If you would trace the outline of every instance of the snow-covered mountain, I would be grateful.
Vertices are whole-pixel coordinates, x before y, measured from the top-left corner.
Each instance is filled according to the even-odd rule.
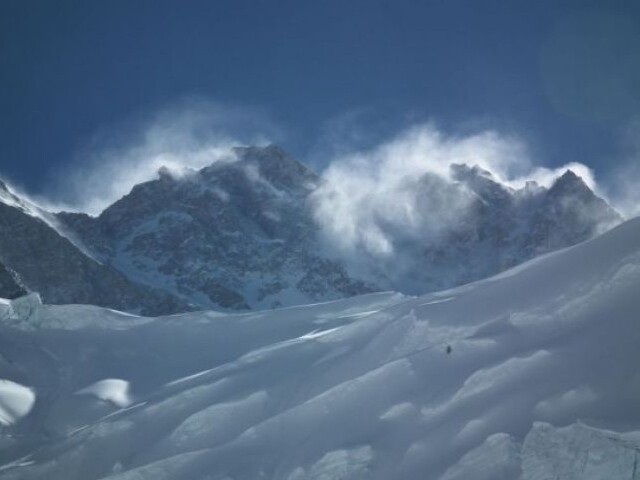
[[[374,286],[349,277],[342,266],[319,253],[316,237],[317,228],[310,213],[307,198],[321,180],[318,176],[278,147],[234,149],[229,157],[200,170],[172,175],[168,170],[161,170],[159,178],[136,186],[129,194],[109,207],[97,218],[74,214],[59,215],[101,260],[113,266],[134,282],[163,289],[181,300],[201,307],[230,309],[269,308],[341,298],[374,290]]]
[[[167,313],[187,310],[188,306],[164,292],[131,282],[121,273],[112,267],[98,261],[72,237],[55,216],[11,192],[4,184],[0,182],[0,262],[20,278],[26,288],[40,293],[47,303],[87,303],[149,314]]]
[[[469,206],[449,228],[426,238],[394,232],[400,242],[393,247],[402,251],[409,262],[371,257],[364,268],[355,269],[327,246],[322,225],[316,222],[314,199],[324,180],[281,149],[273,146],[236,148],[227,156],[198,171],[174,172],[162,168],[158,178],[135,186],[132,191],[96,217],[75,213],[51,214],[10,192],[4,185],[0,189],[0,261],[17,273],[29,289],[39,292],[46,303],[88,303],[143,314],[163,314],[207,308],[227,310],[261,309],[331,300],[387,289],[416,294],[447,288],[483,278],[544,253],[584,241],[620,222],[620,217],[606,202],[595,195],[583,181],[569,170],[549,190],[531,183],[519,190],[506,187],[480,168],[454,164],[449,179],[424,177],[420,187],[427,194],[436,184],[447,191],[445,197],[468,199]],[[425,222],[438,213],[425,208],[418,211]]]
[[[453,226],[434,238],[401,247],[415,250],[412,258],[422,260],[411,262],[393,278],[390,287],[407,293],[416,294],[448,288],[487,277],[542,254],[579,243],[605,231],[622,221],[620,215],[602,199],[595,195],[585,182],[569,169],[547,189],[530,181],[522,189],[513,189],[494,179],[489,171],[465,165],[451,165],[451,177],[454,182],[449,185],[450,195],[458,197],[471,192],[473,198],[465,212]]]
[[[413,298],[390,293],[369,294],[335,302],[244,314],[204,312],[154,318],[138,317],[90,306],[42,306],[36,295],[0,303],[0,379],[0,400],[2,479],[210,480],[214,479],[471,480],[631,480],[640,478],[639,349],[640,220],[635,218],[587,242],[534,259],[491,278],[446,291]]]

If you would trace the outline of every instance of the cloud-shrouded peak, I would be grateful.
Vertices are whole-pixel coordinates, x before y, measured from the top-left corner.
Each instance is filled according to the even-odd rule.
[[[534,166],[524,145],[517,139],[489,131],[466,136],[447,135],[432,124],[415,126],[370,150],[351,152],[333,160],[323,174],[324,182],[315,196],[317,218],[334,241],[347,251],[362,249],[373,254],[393,251],[393,240],[380,225],[393,225],[396,231],[412,231],[424,224],[423,219],[428,216],[433,231],[434,218],[438,218],[438,229],[446,229],[460,218],[469,206],[469,196],[458,194],[455,200],[449,198],[443,212],[438,207],[445,192],[451,189],[450,182],[455,180],[469,185],[471,190],[478,188],[497,187],[506,193],[511,189],[523,188],[528,180],[549,188],[561,172],[567,168],[553,169]],[[589,179],[589,183],[594,183],[588,168],[578,164],[571,164]],[[433,179],[428,188],[422,184],[426,174]],[[426,232],[416,231],[416,235],[422,235]]]
[[[551,188],[557,189],[590,190],[584,180],[571,169],[567,169],[564,173],[555,180]]]
[[[595,185],[592,173],[586,166],[575,163],[552,169],[535,165],[523,144],[517,139],[494,132],[485,132],[465,136],[446,134],[431,124],[417,125],[370,150],[351,152],[333,160],[323,174],[323,182],[313,196],[314,214],[329,248],[353,265],[354,270],[373,264],[389,279],[393,288],[402,288],[410,277],[415,284],[430,289],[424,282],[434,280],[432,273],[421,271],[420,258],[427,264],[453,262],[445,258],[452,253],[439,249],[448,244],[458,255],[459,268],[465,262],[491,262],[471,256],[465,260],[465,249],[506,249],[534,252],[545,246],[526,245],[526,238],[516,238],[518,231],[533,228],[537,218],[545,213],[535,208],[549,208],[542,198],[566,185],[579,192],[582,187],[601,203],[592,205],[598,211],[594,218],[586,218],[590,207],[581,213],[580,235],[587,239],[594,223],[606,220],[609,227],[619,219],[606,203],[591,192]],[[517,261],[512,252],[497,250],[496,258],[506,255],[493,266],[483,266],[488,272]],[[554,205],[554,211],[569,221],[577,211],[577,202],[569,202],[573,208],[569,213],[564,205]],[[447,279],[441,279],[436,287],[447,287]],[[517,222],[534,222],[528,226],[517,226]],[[471,271],[478,266],[465,265]],[[450,275],[450,267],[444,273]]]
[[[314,184],[318,181],[318,177],[316,173],[303,163],[293,157],[283,148],[275,144],[270,144],[263,147],[258,146],[242,147],[234,147],[232,150],[238,160],[247,164],[254,165],[260,175],[266,180],[270,182],[276,187],[293,188],[310,184]]]
[[[594,182],[589,169],[578,163],[552,169],[535,166],[521,140],[491,131],[465,135],[446,133],[432,124],[417,125],[371,148],[343,153],[327,160],[328,166],[320,175],[270,141],[258,145],[218,142],[217,137],[188,134],[135,145],[118,159],[132,159],[131,168],[117,159],[104,165],[105,186],[116,187],[124,194],[95,217],[74,214],[42,216],[62,223],[63,230],[88,254],[130,273],[133,265],[141,270],[134,275],[148,286],[166,288],[176,277],[188,283],[195,293],[179,293],[181,301],[197,304],[205,298],[225,308],[246,308],[250,305],[267,305],[267,297],[282,294],[281,301],[292,302],[283,272],[297,264],[296,288],[305,295],[317,288],[327,295],[349,295],[381,287],[413,294],[441,289],[482,278],[540,254],[585,240],[620,220],[608,205],[588,188]],[[266,288],[253,291],[252,267],[261,272],[278,272]],[[90,174],[86,187],[93,185]],[[154,278],[167,275],[167,281]]]
[[[217,161],[228,159],[233,156],[232,148],[241,145],[267,145],[281,135],[279,128],[264,112],[256,109],[231,106],[201,99],[189,99],[155,114],[142,121],[134,122],[96,135],[77,153],[76,158],[62,171],[48,193],[58,208],[85,212],[96,215],[130,191],[134,185],[156,178],[161,168],[163,173],[176,178],[194,169],[200,169]]]
[[[480,177],[485,177],[493,180],[494,178],[491,172],[482,168],[477,165],[475,165],[472,167],[466,164],[453,163],[450,167],[451,174],[453,178],[458,179],[466,179]]]

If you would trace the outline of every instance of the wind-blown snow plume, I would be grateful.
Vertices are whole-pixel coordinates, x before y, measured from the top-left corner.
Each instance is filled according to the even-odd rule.
[[[242,145],[261,145],[269,143],[280,136],[278,129],[265,113],[254,109],[226,105],[200,99],[193,99],[164,110],[148,119],[119,126],[116,130],[103,131],[82,148],[77,157],[60,176],[56,189],[50,197],[60,199],[65,208],[97,214],[110,204],[130,191],[134,185],[154,178],[162,166],[177,175],[189,168],[201,168],[229,155],[232,147]]]
[[[612,167],[607,173],[602,184],[607,196],[620,212],[627,218],[635,217],[640,215],[640,192],[638,188],[640,181],[640,115],[623,129],[619,143],[621,152],[612,159],[607,160]]]
[[[402,256],[416,253],[399,247],[415,240],[427,243],[463,220],[473,199],[473,195],[450,180],[450,168],[452,164],[476,165],[490,172],[494,178],[508,187],[521,188],[527,180],[534,180],[544,186],[550,186],[568,167],[583,178],[589,186],[596,186],[589,168],[577,162],[553,169],[533,165],[524,143],[517,139],[490,131],[464,136],[445,134],[432,124],[421,124],[411,128],[370,150],[346,154],[332,161],[324,173],[324,183],[313,197],[315,215],[330,249],[334,249],[357,266],[360,258],[373,256],[392,265],[400,265],[413,260]]]
[[[638,185],[640,181],[640,166],[637,164],[640,159],[640,152],[637,158],[633,159],[609,173],[606,185],[607,196],[611,199],[612,202],[625,218],[631,218],[640,215],[640,193],[638,190]]]

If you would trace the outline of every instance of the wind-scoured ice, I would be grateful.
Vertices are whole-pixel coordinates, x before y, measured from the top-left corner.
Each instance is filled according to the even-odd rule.
[[[204,312],[154,318],[133,317],[89,306],[51,307],[32,302],[30,309],[16,310],[9,302],[1,303],[0,377],[29,387],[38,400],[28,415],[3,429],[0,479],[177,479],[181,480],[328,479],[556,480],[639,479],[640,415],[640,316],[640,220],[632,220],[589,242],[539,258],[499,276],[450,290],[413,299],[386,292],[329,303],[239,315]],[[119,405],[107,396],[76,393],[108,378],[126,382],[131,403]]]

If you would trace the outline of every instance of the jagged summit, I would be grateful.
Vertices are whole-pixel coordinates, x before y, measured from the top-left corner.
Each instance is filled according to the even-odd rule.
[[[609,205],[602,198],[598,197],[582,178],[571,170],[567,170],[564,174],[557,178],[549,190],[548,195],[551,198],[555,198],[559,202],[561,198],[571,199],[587,204],[595,206],[600,210],[610,209]],[[621,220],[620,216],[616,215],[617,221]]]
[[[578,175],[571,169],[567,169],[563,174],[556,179],[550,188],[550,191],[580,191],[593,193],[589,186],[586,183],[583,178]]]
[[[185,169],[178,172],[164,166],[159,168],[155,179],[136,185],[134,189],[155,187],[158,180],[167,184],[176,184],[182,181],[194,183],[200,182],[203,187],[220,184],[230,180],[234,183],[239,182],[238,177],[244,177],[254,182],[270,183],[274,187],[284,190],[313,188],[319,180],[318,175],[308,167],[294,158],[282,148],[274,144],[264,146],[247,146],[233,147],[228,155],[215,159],[209,164],[197,170],[191,169]]]
[[[5,192],[0,210],[0,261],[18,273],[28,286],[41,293],[46,303],[91,303],[134,312],[167,313],[202,308],[229,309],[266,308],[340,298],[374,290],[389,289],[416,294],[455,286],[491,275],[540,254],[586,240],[619,222],[621,218],[606,202],[593,193],[574,172],[567,172],[549,189],[530,183],[519,191],[505,186],[480,166],[452,165],[450,179],[426,175],[418,185],[426,194],[416,196],[421,203],[416,222],[426,229],[424,235],[400,232],[398,247],[410,252],[413,261],[392,273],[377,258],[353,272],[348,262],[325,248],[322,226],[317,223],[311,197],[322,182],[317,174],[276,145],[236,147],[228,155],[201,169],[176,172],[161,167],[156,178],[134,186],[130,192],[95,217],[76,213],[53,214],[27,208],[31,204]],[[469,203],[456,221],[441,228],[437,215],[451,203]],[[429,189],[439,189],[440,204],[430,203]],[[29,232],[28,238],[15,232]]]
[[[315,185],[319,179],[318,175],[301,162],[293,158],[290,154],[280,147],[274,144],[263,147],[236,147],[232,150],[237,160],[242,167],[255,168],[254,174],[258,174],[263,179],[269,182],[275,187],[285,189],[293,189],[308,188]],[[214,164],[210,167],[214,170],[229,164]]]
[[[476,165],[472,167],[465,164],[451,164],[450,169],[452,179],[463,184],[482,199],[492,203],[506,205],[512,201],[513,191],[501,183],[488,171]]]
[[[561,176],[557,178],[555,183],[569,182],[574,183],[580,183],[586,185],[584,181],[581,176],[577,175],[572,169],[567,169]]]
[[[158,180],[166,182],[170,182],[175,180],[176,176],[176,173],[166,166],[163,166],[158,169],[157,173],[158,177]]]
[[[538,195],[547,190],[536,181],[532,180],[528,180],[522,188],[518,191],[520,196],[529,197]]]
[[[316,228],[307,198],[318,179],[317,175],[278,147],[240,147],[233,150],[233,156],[176,179],[164,171],[159,178],[134,187],[130,193],[110,206],[95,220],[88,218],[65,219],[99,258],[123,272],[130,280],[163,290],[184,302],[208,308],[240,309],[269,307],[333,299],[369,291],[374,288],[350,277],[340,264],[322,255],[315,244]]]
[[[450,170],[453,178],[460,181],[475,178],[479,176],[488,178],[489,179],[494,179],[494,178],[491,172],[482,168],[478,165],[470,166],[466,164],[454,164],[456,163],[450,165]]]
[[[458,199],[470,191],[473,195],[468,207],[454,225],[442,232],[437,240],[411,246],[417,253],[413,257],[423,259],[396,275],[393,265],[384,268],[395,276],[392,283],[399,286],[402,292],[414,294],[447,288],[486,277],[541,254],[587,240],[621,222],[622,218],[607,202],[600,198],[573,172],[567,172],[548,189],[532,182],[517,190],[504,185],[485,170],[477,166],[453,164],[450,171],[452,180],[460,189]],[[428,209],[421,209],[418,213],[428,221],[433,213]]]

